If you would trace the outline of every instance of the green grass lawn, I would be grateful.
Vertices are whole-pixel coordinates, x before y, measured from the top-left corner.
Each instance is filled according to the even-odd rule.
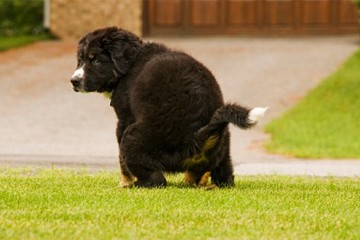
[[[169,176],[169,187],[161,189],[118,189],[118,172],[95,172],[53,169],[22,169],[0,168],[0,239],[164,239],[360,239],[360,178],[321,178],[269,176],[237,177],[235,189],[217,189],[210,191],[186,187],[181,182],[181,176]]]
[[[38,41],[43,40],[49,39],[53,38],[49,35],[47,34],[43,34],[41,35],[34,35],[22,36],[4,37],[0,37],[0,51],[4,51],[9,49],[22,46]]]
[[[270,141],[266,146],[269,151],[298,157],[311,158],[360,158],[360,49],[334,73],[324,80],[318,87],[313,90],[298,104],[292,109],[281,117],[268,124],[265,129],[272,137]]]

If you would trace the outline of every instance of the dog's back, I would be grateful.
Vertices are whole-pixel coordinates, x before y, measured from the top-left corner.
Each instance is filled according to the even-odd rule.
[[[150,143],[158,144],[173,151],[189,147],[196,131],[208,123],[216,110],[223,105],[223,101],[220,89],[211,73],[201,64],[186,54],[169,50],[163,53],[154,55],[145,65],[143,69],[135,79],[132,89],[129,89],[131,109],[136,119],[146,123],[148,130],[149,145]],[[159,138],[159,142],[153,141]]]

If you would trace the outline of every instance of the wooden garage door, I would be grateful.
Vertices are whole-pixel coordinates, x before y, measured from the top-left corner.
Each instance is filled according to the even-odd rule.
[[[166,34],[231,34],[254,33],[263,33],[265,34],[274,33],[356,33],[358,29],[358,18],[355,5],[349,0],[144,0],[144,28],[145,34],[151,35]]]

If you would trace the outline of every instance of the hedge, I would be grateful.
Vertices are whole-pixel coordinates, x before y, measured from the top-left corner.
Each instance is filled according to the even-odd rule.
[[[8,36],[27,35],[31,34],[31,35],[44,33],[45,29],[43,25],[44,11],[44,0],[0,0],[0,36]]]

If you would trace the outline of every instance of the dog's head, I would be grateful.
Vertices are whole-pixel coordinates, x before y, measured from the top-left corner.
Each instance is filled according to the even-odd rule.
[[[71,78],[71,82],[75,91],[79,92],[111,92],[120,79],[127,74],[142,45],[142,41],[135,35],[127,31],[114,27],[110,27],[96,30],[87,34],[79,41],[77,53],[77,68]]]

